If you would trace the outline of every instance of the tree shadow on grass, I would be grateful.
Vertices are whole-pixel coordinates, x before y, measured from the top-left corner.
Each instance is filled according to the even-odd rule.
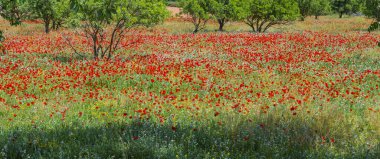
[[[173,124],[162,125],[149,122],[136,121],[129,124],[108,124],[103,126],[93,127],[88,127],[78,124],[75,126],[63,126],[59,128],[52,129],[36,128],[21,128],[6,132],[0,132],[0,158],[115,158],[208,158],[309,158],[338,157],[349,158],[353,157],[364,158],[371,158],[379,154],[379,145],[375,146],[371,151],[358,151],[354,154],[334,154],[334,152],[329,152],[328,146],[323,147],[319,146],[318,131],[324,130],[316,130],[310,125],[299,120],[293,120],[292,123],[284,122],[270,126],[260,123],[256,123],[251,121],[243,122],[228,126],[218,123],[211,123],[202,127],[187,126],[179,125],[173,126]],[[279,123],[279,121],[273,121],[270,123]],[[332,144],[326,141],[325,145]],[[277,119],[265,119],[266,121]]]

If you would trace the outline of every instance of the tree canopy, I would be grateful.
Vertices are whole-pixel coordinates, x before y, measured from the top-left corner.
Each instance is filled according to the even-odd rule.
[[[361,4],[359,0],[332,0],[332,9],[337,13],[338,13],[340,18],[342,18],[344,14],[348,14],[355,13],[359,12],[361,7]]]
[[[244,1],[240,1],[239,6],[243,9],[239,10],[242,12],[239,15],[240,19],[244,21],[248,25],[250,26],[253,32],[265,32],[271,27],[275,25],[284,24],[288,23],[288,22],[296,20],[299,16],[299,10],[297,2],[294,0],[246,0]]]
[[[380,0],[366,0],[365,2],[366,10],[365,8],[364,12],[366,15],[367,16],[374,19],[375,20],[370,26],[368,29],[369,32],[376,30],[380,28]],[[379,45],[380,47],[380,43],[379,41]]]
[[[188,0],[184,1],[181,1],[180,6],[181,4],[182,10],[181,14],[185,14],[189,16],[190,16],[191,21],[194,26],[194,30],[193,33],[196,33],[201,30],[205,28],[207,22],[211,17],[210,13],[210,9],[209,5],[208,0]]]
[[[311,0],[297,0],[298,6],[299,7],[301,20],[304,21],[305,18],[311,14]]]
[[[330,0],[311,0],[310,7],[310,14],[315,16],[315,19],[318,19],[319,16],[328,14],[331,11]]]
[[[365,8],[364,12],[368,17],[376,19],[379,23],[380,21],[380,0],[366,0],[365,3],[366,10]]]
[[[22,21],[23,20],[27,18],[30,13],[29,8],[29,1],[27,0],[1,0],[0,3],[0,17],[1,15],[4,19],[8,20],[11,25],[20,25]]]
[[[238,7],[237,2],[238,4],[238,0],[209,0],[210,12],[217,21],[219,25],[219,31],[223,31],[223,28],[228,21],[235,20],[237,17]]]
[[[150,27],[162,22],[169,14],[163,1],[159,0],[71,0],[70,4],[75,16],[81,20],[80,26],[88,37],[92,40],[93,54],[95,59],[102,58],[110,59],[113,53],[118,47],[120,42],[129,28],[140,26]],[[111,26],[112,30],[106,30]]]

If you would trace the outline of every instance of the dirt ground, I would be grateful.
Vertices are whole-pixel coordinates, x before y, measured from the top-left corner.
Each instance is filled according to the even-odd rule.
[[[179,14],[180,12],[180,8],[176,7],[167,7],[167,9],[171,12],[172,16],[175,16]]]

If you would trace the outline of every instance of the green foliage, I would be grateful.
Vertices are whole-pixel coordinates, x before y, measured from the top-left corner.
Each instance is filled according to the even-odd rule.
[[[30,0],[30,9],[36,17],[34,18],[37,19],[42,19],[44,23],[45,31],[47,33],[49,33],[51,29],[57,30],[60,26],[61,27],[65,20],[66,19],[67,19],[70,14],[70,9],[69,5],[70,1],[68,0]]]
[[[191,21],[195,27],[193,33],[196,33],[201,30],[205,28],[207,22],[211,17],[211,15],[209,13],[210,9],[208,0],[184,0],[186,1],[181,1],[180,5],[182,8],[182,13],[180,14],[184,14],[191,17]]]
[[[370,32],[380,29],[380,25],[379,22],[374,22],[369,26],[368,31]]]
[[[81,20],[88,22],[99,27],[104,27],[109,24],[113,22],[117,22],[121,20],[125,20],[125,26],[129,27],[134,26],[141,25],[149,27],[157,24],[163,21],[168,15],[167,11],[164,4],[161,0],[97,0],[72,0],[70,4],[72,9]]]
[[[333,0],[331,6],[332,4],[332,9],[337,13],[339,13],[339,17],[342,18],[343,14],[347,14],[356,13],[360,11],[361,7],[361,1],[357,0]]]
[[[319,16],[324,15],[330,12],[331,8],[330,4],[330,0],[297,0],[300,11],[302,21],[308,16],[314,15],[317,20]]]
[[[379,29],[380,27],[380,0],[367,0],[365,1],[366,7],[366,9],[364,13],[369,17],[374,18],[376,21],[371,24],[368,29],[369,32],[371,32]],[[379,48],[380,46],[380,41],[379,43]]]
[[[0,3],[0,16],[9,21],[11,25],[20,25],[22,21],[23,20],[27,18],[30,13],[29,9],[29,5],[28,0],[1,0]]]
[[[301,17],[302,22],[306,17],[310,15],[311,9],[311,0],[297,0],[298,6],[300,11]]]
[[[239,10],[237,5],[238,1],[239,0],[210,0],[209,2],[210,8],[210,12],[217,20],[219,24],[219,31],[223,31],[223,28],[226,23],[231,20],[233,20],[237,18],[238,10]]]
[[[178,7],[179,5],[179,0],[165,0],[165,5],[169,6],[170,7]]]
[[[366,0],[365,3],[365,7],[364,14],[369,17],[374,19],[378,21],[376,22],[380,22],[380,0]]]
[[[51,32],[50,31],[50,24],[53,19],[54,15],[54,11],[53,7],[54,3],[52,0],[32,0],[31,3],[32,7],[31,8],[36,15],[37,15],[37,18],[41,19],[44,21],[45,31],[47,33]]]
[[[310,11],[311,15],[314,15],[317,20],[319,16],[328,14],[329,13],[331,9],[330,4],[330,0],[311,0],[311,1],[310,5],[311,3]]]
[[[125,33],[131,28],[139,26],[151,27],[164,21],[165,18],[169,16],[169,14],[163,1],[159,0],[71,0],[70,5],[75,17],[84,23],[80,25],[83,29],[84,33],[90,37],[92,41],[94,58],[97,59],[106,57],[110,59],[113,53],[118,47],[121,40]],[[113,26],[112,31],[108,34],[107,28],[111,26]]]
[[[57,29],[62,25],[65,19],[67,19],[70,14],[69,5],[70,0],[5,0],[0,2],[0,15],[10,22],[11,25],[20,25],[22,20],[29,19],[43,19],[45,26],[45,32],[48,33],[50,32],[50,28]],[[49,25],[52,24],[52,26]]]
[[[64,24],[67,20],[69,16],[71,11],[70,8],[70,0],[55,0],[51,2],[53,3],[52,7],[53,13],[52,26],[51,28],[55,30],[56,30]]]
[[[296,20],[299,16],[299,10],[297,2],[293,0],[247,0],[245,1],[241,1],[239,5],[242,9],[240,10],[242,11],[239,15],[240,19],[245,21],[244,22],[251,27],[253,32],[264,32],[271,27],[275,25],[284,24],[288,23],[288,22]]]

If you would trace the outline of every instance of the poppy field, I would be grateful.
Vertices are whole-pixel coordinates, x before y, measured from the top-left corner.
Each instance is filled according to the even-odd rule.
[[[356,28],[363,26],[355,21],[347,23],[345,31],[332,32],[322,29],[324,25],[340,24],[338,20],[321,18],[319,28],[315,29],[315,23],[303,22],[303,30],[282,30],[260,34],[245,32],[213,33],[174,33],[169,29],[182,22],[173,20],[149,30],[141,28],[130,31],[120,43],[122,47],[112,60],[91,60],[91,42],[68,29],[47,34],[32,31],[34,27],[42,27],[41,23],[30,23],[18,28],[0,24],[0,28],[7,29],[4,45],[7,52],[0,55],[0,158],[277,158],[287,156],[291,158],[377,158],[380,154],[380,49],[378,45],[380,34],[362,31]],[[238,28],[237,24],[226,27]],[[73,46],[79,54],[73,53]]]

